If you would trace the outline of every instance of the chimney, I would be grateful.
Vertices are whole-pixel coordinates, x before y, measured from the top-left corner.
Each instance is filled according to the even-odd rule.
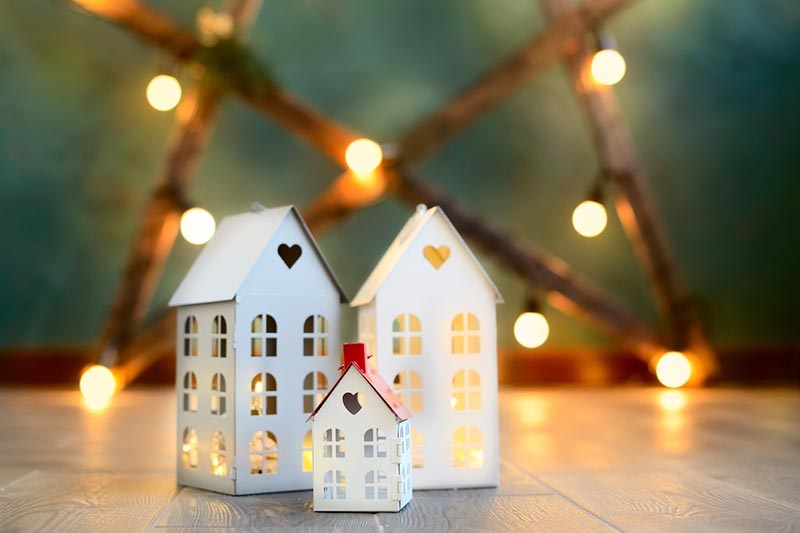
[[[363,374],[367,372],[367,355],[364,343],[343,343],[343,369],[345,370],[349,367],[350,363],[355,363]]]

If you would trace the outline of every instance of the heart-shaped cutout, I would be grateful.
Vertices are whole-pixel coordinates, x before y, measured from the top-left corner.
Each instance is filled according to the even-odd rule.
[[[450,249],[448,246],[444,245],[437,247],[430,245],[426,245],[423,250],[423,255],[433,267],[437,270],[446,262],[450,255]]]
[[[346,409],[353,415],[357,414],[362,408],[364,404],[364,397],[363,393],[350,393],[348,392],[343,395],[343,403]]]
[[[295,264],[302,254],[302,248],[297,244],[290,246],[286,244],[280,244],[278,248],[278,253],[281,258],[289,269]]]

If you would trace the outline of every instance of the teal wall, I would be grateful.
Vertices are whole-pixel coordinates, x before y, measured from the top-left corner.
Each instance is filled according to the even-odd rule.
[[[684,274],[710,320],[715,341],[721,346],[797,344],[798,252],[797,204],[800,195],[800,7],[795,0],[647,1],[636,3],[610,24],[628,61],[628,74],[617,91]],[[40,0],[1,0],[0,11],[0,346],[89,344],[98,332],[115,290],[138,219],[164,159],[172,115],[150,110],[143,97],[145,85],[162,63],[159,54],[112,25],[68,10],[65,3]],[[543,27],[535,0],[406,0],[399,2],[367,0],[268,0],[254,28],[251,44],[285,87],[345,123],[378,140],[392,139]],[[581,112],[562,69],[553,68],[531,81],[420,167],[422,175],[493,221],[567,260],[647,319],[656,321],[656,311],[616,218],[600,239],[582,239],[570,227],[571,210],[585,195],[598,166]],[[190,195],[219,217],[247,209],[253,199],[267,205],[305,204],[337,175],[337,169],[323,157],[233,99],[225,103],[210,148],[201,163]],[[322,237],[321,245],[351,296],[409,214],[409,208],[391,200],[362,211]],[[511,342],[510,327],[522,301],[522,283],[482,258],[508,300],[499,314],[501,343]],[[181,240],[173,251],[151,312],[160,310],[199,250]],[[552,346],[608,343],[574,320],[551,311]],[[199,2],[172,0],[155,4],[187,26]]]

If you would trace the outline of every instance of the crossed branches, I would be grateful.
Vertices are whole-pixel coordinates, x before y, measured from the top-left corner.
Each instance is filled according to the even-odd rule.
[[[610,90],[584,86],[579,94],[585,104],[602,162],[618,186],[617,209],[650,280],[669,326],[669,341],[559,259],[509,236],[416,177],[410,167],[428,156],[490,108],[508,97],[534,74],[566,58],[578,82],[588,49],[584,43],[587,34],[631,0],[590,0],[568,10],[562,0],[542,0],[553,20],[546,30],[529,41],[402,136],[369,183],[359,180],[347,170],[304,211],[307,222],[316,234],[348,214],[392,194],[408,202],[442,206],[460,232],[503,265],[515,271],[533,287],[546,289],[549,302],[563,312],[583,318],[633,349],[645,362],[668,346],[692,349],[700,371],[695,373],[700,381],[717,366],[714,358],[667,249],[663,231],[655,218],[629,136],[623,126]],[[141,350],[153,356],[143,345],[173,319],[170,314],[140,337],[133,336],[152,295],[152,288],[177,234],[174,222],[181,208],[180,202],[194,165],[207,142],[218,100],[228,90],[344,168],[345,147],[362,136],[306,104],[273,83],[261,68],[249,69],[247,77],[221,70],[215,49],[202,46],[193,35],[138,0],[72,0],[85,9],[115,23],[182,61],[200,63],[215,82],[205,94],[202,83],[176,113],[176,135],[161,184],[154,194],[127,265],[125,276],[97,351],[112,362],[119,350]],[[224,47],[249,63],[255,60],[238,41],[256,11],[250,0],[230,0],[228,10],[234,14],[239,32]],[[141,368],[141,354],[138,363],[126,366]],[[180,109],[192,105],[187,113]]]

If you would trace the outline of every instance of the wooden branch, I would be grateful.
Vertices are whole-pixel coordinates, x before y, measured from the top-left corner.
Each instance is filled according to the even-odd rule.
[[[359,137],[355,132],[326,116],[275,85],[273,81],[262,75],[261,79],[226,78],[235,94],[259,111],[316,148],[341,167],[346,168],[344,153],[348,144]],[[137,1],[129,0],[72,0],[78,5],[98,16],[115,22],[137,36],[182,60],[200,61],[200,53],[203,48],[193,35],[171,21],[164,15]]]
[[[212,86],[204,84],[201,80],[188,90],[176,113],[175,130],[165,167],[160,178],[160,184],[148,203],[141,226],[128,259],[123,278],[98,345],[96,355],[101,362],[110,366],[116,362],[118,352],[127,345],[146,311],[178,231],[178,219],[181,208],[180,199],[208,142],[221,96],[218,90]],[[246,9],[240,4],[248,4],[258,0],[233,0],[227,5],[231,12],[255,16],[255,10]],[[237,27],[248,27],[251,21],[240,18],[233,20]]]
[[[475,83],[460,93],[405,134],[400,142],[401,157],[407,162],[417,162],[438,149],[442,144],[464,128],[488,109],[506,99],[534,74],[551,65],[568,53],[574,50],[586,32],[628,4],[632,0],[589,0],[572,10],[541,34],[531,40],[497,66],[486,73]]]
[[[659,335],[560,259],[520,242],[509,235],[491,226],[488,222],[406,172],[400,171],[396,185],[397,195],[411,205],[422,203],[442,207],[459,232],[500,264],[516,273],[532,286],[546,289],[549,303],[564,313],[587,321],[606,333],[618,339],[637,353],[646,361],[650,361],[655,353],[663,350],[663,342]]]
[[[330,186],[313,200],[311,204],[303,210],[303,217],[310,230],[314,233],[321,233],[354,211],[381,200],[395,181],[395,174],[396,166],[380,166],[372,175],[360,177],[349,171],[345,172]]]
[[[594,48],[586,46],[584,39],[569,57],[568,66],[591,129],[602,167],[609,172],[617,191],[615,202],[617,212],[635,253],[646,274],[662,315],[666,319],[669,329],[669,345],[676,349],[689,349],[696,359],[696,377],[701,380],[717,371],[719,365],[707,339],[698,314],[691,302],[688,291],[680,276],[669,246],[665,231],[659,220],[649,189],[649,179],[637,156],[635,147],[612,89],[598,84],[591,79],[589,67]],[[545,11],[557,24],[565,17],[570,17],[568,0],[541,0]]]

